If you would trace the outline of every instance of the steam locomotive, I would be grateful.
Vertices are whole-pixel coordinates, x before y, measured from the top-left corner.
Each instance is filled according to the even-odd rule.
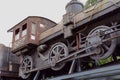
[[[63,15],[63,20],[59,23],[58,24],[46,18],[42,17],[34,16],[30,16],[25,19],[7,31],[9,32],[13,32],[13,36],[11,52],[17,55],[20,59],[19,76],[23,78],[23,79],[27,79],[31,74],[32,72],[39,71],[41,72],[40,77],[41,79],[53,76],[56,76],[65,74],[69,74],[94,68],[102,66],[104,66],[99,63],[103,60],[109,60],[104,65],[112,63],[116,63],[119,62],[120,56],[119,51],[120,47],[119,42],[120,44],[120,17],[120,0],[104,0],[95,4],[95,5],[89,8],[84,10],[84,8],[83,4],[76,0],[72,0],[67,4],[66,9],[66,13],[67,14]]]

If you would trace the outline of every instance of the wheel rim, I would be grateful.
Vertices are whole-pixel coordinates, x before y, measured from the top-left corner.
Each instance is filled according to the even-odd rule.
[[[63,43],[61,42],[57,42],[59,43],[56,43],[52,46],[50,51],[49,60],[53,70],[57,71],[62,69],[64,67],[65,63],[60,64],[56,64],[57,61],[67,56],[68,54],[68,50],[67,46]]]
[[[22,62],[20,66],[20,75],[23,79],[27,79],[30,75],[30,73],[24,73],[28,71],[29,71],[33,68],[33,64],[32,57],[28,56],[26,56]]]
[[[96,44],[92,46],[92,48],[86,50],[87,54],[88,53],[94,52],[95,54],[96,55],[92,55],[91,58],[96,60],[105,59],[111,55],[114,51],[116,46],[116,39],[113,39],[113,40],[105,42],[100,44]],[[104,39],[109,38],[115,35],[115,33],[109,34],[105,36],[99,36],[94,34],[106,34],[112,32],[110,31],[114,31],[107,26],[100,26],[98,27],[97,27],[91,31],[88,35],[86,41],[87,39],[87,41],[86,45],[89,46],[100,41]],[[101,33],[103,32],[105,31],[105,32],[106,33]],[[106,31],[107,30],[109,29],[109,31]],[[92,36],[94,37],[89,37]]]

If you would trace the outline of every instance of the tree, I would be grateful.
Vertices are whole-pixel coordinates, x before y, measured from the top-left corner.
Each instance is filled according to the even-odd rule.
[[[86,4],[85,5],[85,9],[90,7],[103,0],[87,0]]]

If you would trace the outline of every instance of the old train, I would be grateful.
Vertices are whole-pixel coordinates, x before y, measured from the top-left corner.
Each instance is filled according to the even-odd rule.
[[[19,57],[17,57],[14,53],[13,55],[10,51],[10,48],[5,46],[6,45],[0,44],[0,80],[20,80],[19,75],[18,77],[19,67]]]
[[[119,62],[120,56],[119,52],[120,44],[119,46],[120,40],[120,31],[119,33],[120,27],[120,0],[103,0],[97,3],[93,6],[85,10],[83,4],[76,0],[72,0],[67,4],[66,9],[66,13],[63,17],[62,21],[58,24],[46,18],[37,16],[30,16],[25,19],[7,31],[9,32],[13,32],[12,46],[11,51],[12,53],[17,55],[20,59],[19,76],[23,78],[23,79],[27,79],[31,74],[32,72],[39,71],[41,72],[40,77],[42,79],[48,77],[61,75],[74,73],[75,72],[82,71],[102,66],[104,66],[99,63],[103,60],[108,61],[104,65],[112,63],[116,63]]]

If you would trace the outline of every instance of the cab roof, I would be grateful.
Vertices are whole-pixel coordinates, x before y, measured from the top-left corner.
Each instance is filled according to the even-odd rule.
[[[17,26],[23,22],[29,19],[36,18],[44,19],[49,21],[55,24],[56,25],[58,24],[53,21],[44,17],[36,16],[29,16],[23,20],[8,30],[7,32],[13,32],[14,28],[16,28],[16,26]]]

